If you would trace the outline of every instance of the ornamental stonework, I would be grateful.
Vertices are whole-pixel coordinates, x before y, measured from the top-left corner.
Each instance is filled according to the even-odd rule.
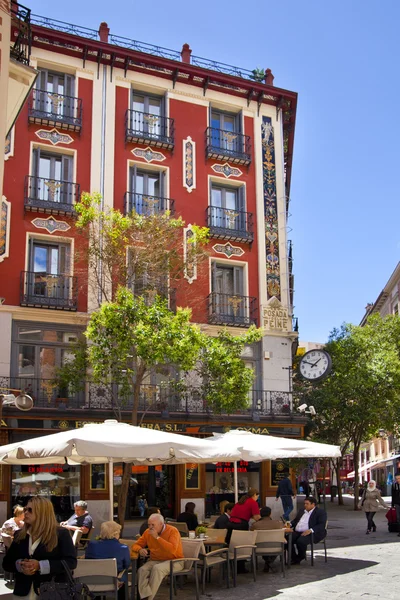
[[[10,228],[11,210],[11,203],[7,201],[6,197],[3,196],[0,203],[0,262],[9,257]]]
[[[35,132],[35,134],[39,139],[43,140],[48,141],[55,146],[59,144],[69,145],[73,142],[73,138],[68,134],[59,132],[57,129],[53,128],[51,131],[47,130],[41,129]]]
[[[243,175],[242,171],[236,167],[232,167],[229,163],[224,163],[223,165],[217,164],[212,165],[211,168],[216,173],[224,175],[225,178],[235,177],[239,177]]]
[[[274,131],[271,118],[263,116],[261,133],[262,145],[263,171],[263,186],[264,208],[265,232],[266,254],[266,274],[267,294],[269,298],[276,297],[279,301],[281,297],[280,268],[278,214],[276,188],[275,152],[274,141]]]
[[[212,247],[215,252],[221,254],[225,255],[227,258],[231,258],[232,256],[236,257],[240,257],[245,253],[243,249],[239,247],[231,245],[228,241],[227,243],[223,244],[216,244]]]
[[[195,143],[189,135],[187,138],[183,140],[183,178],[184,186],[190,194],[196,187],[196,164],[195,147]]]
[[[130,151],[135,156],[144,159],[148,164],[154,161],[158,162],[162,162],[166,159],[165,155],[158,151],[155,151],[148,147],[146,149],[140,148],[136,148]]]
[[[59,221],[52,217],[48,217],[47,219],[41,218],[36,218],[32,220],[32,224],[37,228],[44,229],[51,234],[57,231],[63,232],[68,231],[71,227],[67,222],[63,221]]]

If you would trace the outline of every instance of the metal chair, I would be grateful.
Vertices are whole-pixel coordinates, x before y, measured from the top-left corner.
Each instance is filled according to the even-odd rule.
[[[229,548],[220,548],[213,551],[207,552],[203,554],[200,554],[200,559],[199,566],[202,570],[202,594],[205,594],[205,587],[207,571],[208,570],[209,574],[213,566],[220,565],[220,582],[222,583],[223,568],[226,567],[227,588],[231,587],[230,586],[230,575]]]
[[[326,541],[328,526],[328,521],[326,521],[325,530],[325,535],[323,539],[319,542],[317,543],[322,543],[324,548],[324,560],[326,564],[327,562],[327,552]],[[311,543],[310,547],[311,553],[311,566],[314,566],[314,546],[317,542],[314,541],[314,535],[312,531],[311,536]]]
[[[186,523],[182,523],[174,522],[169,521],[168,524],[178,529],[180,533],[181,537],[188,537],[189,535],[189,531],[188,527]]]
[[[233,581],[234,587],[236,587],[237,573],[237,564],[238,560],[250,560],[253,567],[253,577],[256,582],[256,556],[255,552],[256,546],[255,544],[257,533],[256,531],[249,531],[233,530],[229,546],[229,560],[233,561]]]
[[[256,530],[256,548],[255,552],[256,556],[256,562],[258,556],[280,556],[282,576],[285,577],[285,547],[286,541],[284,529],[277,529],[275,530]]]
[[[201,544],[194,543],[187,540],[182,540],[182,546],[184,559],[178,559],[170,560],[170,572],[169,576],[170,578],[170,600],[173,600],[174,593],[177,594],[176,584],[176,580],[178,577],[188,575],[193,571],[195,579],[196,591],[196,600],[200,599],[199,588],[198,571],[197,567],[200,559],[198,558],[201,547]],[[181,562],[184,560],[184,567],[181,571],[174,572],[174,563]]]
[[[117,562],[115,558],[110,559],[80,559],[74,572],[74,578],[87,585],[90,591],[96,595],[113,597],[114,600],[118,600],[118,587],[122,573],[118,574],[117,569]]]

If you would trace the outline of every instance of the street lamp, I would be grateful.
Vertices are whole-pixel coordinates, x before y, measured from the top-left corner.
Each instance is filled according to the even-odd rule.
[[[298,407],[298,411],[305,414],[310,414],[313,416],[317,415],[316,414],[316,411],[314,407],[315,406],[310,405],[309,408],[308,405],[307,404],[303,404]],[[308,408],[310,409],[308,411],[307,408]]]
[[[0,426],[1,426],[3,406],[6,405],[16,406],[19,410],[24,411],[28,411],[32,409],[34,404],[32,397],[27,394],[19,389],[5,388],[0,388],[1,389],[15,392],[19,392],[17,397],[13,393],[9,394],[0,394]]]

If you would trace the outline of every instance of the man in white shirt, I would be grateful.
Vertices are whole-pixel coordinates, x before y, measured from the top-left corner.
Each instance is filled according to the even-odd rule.
[[[320,541],[326,536],[326,528],[327,516],[326,511],[318,507],[315,497],[308,497],[304,502],[304,511],[300,511],[294,520],[291,524],[293,530],[292,537],[292,542],[293,546],[292,553],[292,564],[299,564],[306,556],[307,545],[311,543],[311,533],[315,543]]]

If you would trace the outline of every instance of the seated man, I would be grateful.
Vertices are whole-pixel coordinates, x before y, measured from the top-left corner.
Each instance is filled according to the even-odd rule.
[[[299,564],[306,556],[306,550],[307,546],[311,541],[311,533],[313,533],[315,543],[320,541],[326,536],[326,528],[327,514],[324,509],[317,507],[317,500],[311,496],[304,501],[304,511],[300,510],[298,514],[291,524],[293,529],[292,540],[293,545],[292,564]]]
[[[139,537],[144,534],[144,533],[148,527],[148,518],[141,524],[139,531]],[[160,509],[157,507],[150,507],[148,510],[148,517],[155,513],[161,514]]]
[[[224,514],[220,515],[216,520],[213,526],[214,529],[225,529],[227,528],[230,521],[230,515],[232,510],[234,506],[234,503],[226,503],[224,506]]]
[[[170,560],[183,558],[183,553],[180,533],[175,527],[165,524],[163,516],[157,513],[150,516],[148,520],[148,528],[131,548],[131,556],[136,558],[138,553],[143,558],[150,556],[150,558],[138,571],[138,587],[141,600],[153,600],[164,577],[168,575],[170,571]],[[184,561],[174,564],[174,571],[181,571],[184,565]]]
[[[272,520],[271,515],[271,508],[266,506],[261,509],[260,512],[261,519],[257,521],[254,521],[250,528],[251,531],[258,530],[267,530],[282,529],[283,525],[282,521],[278,520]]]
[[[251,531],[264,530],[273,530],[282,529],[283,525],[282,521],[278,520],[271,520],[271,508],[266,506],[260,510],[261,519],[257,521],[254,521],[250,528]],[[265,555],[263,557],[264,563],[264,572],[270,572],[272,563],[276,560],[276,556],[271,556]]]
[[[61,526],[70,530],[70,531],[81,530],[83,534],[81,539],[86,539],[93,526],[93,522],[92,518],[87,511],[87,502],[80,500],[74,503],[74,514],[66,521],[60,523]]]

